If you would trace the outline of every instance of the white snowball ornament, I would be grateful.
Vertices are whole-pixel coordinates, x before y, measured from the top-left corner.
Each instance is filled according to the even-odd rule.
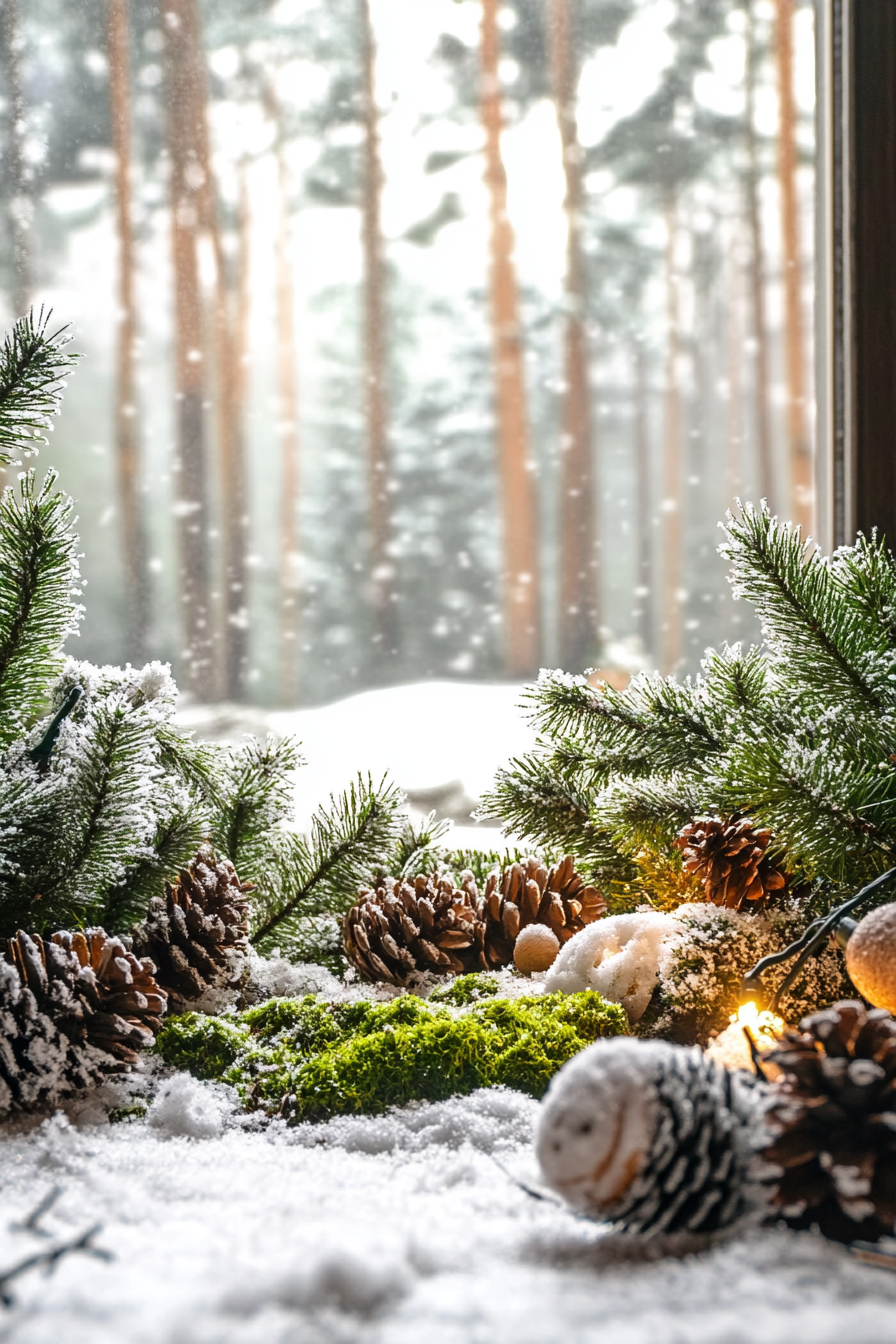
[[[745,1075],[731,1074],[704,1056],[698,1048],[682,1048],[664,1042],[614,1038],[597,1042],[566,1063],[552,1081],[542,1107],[537,1134],[537,1154],[546,1182],[576,1208],[626,1230],[648,1236],[663,1233],[712,1234],[765,1209],[764,1189],[754,1177],[751,1138],[763,1100],[763,1090]]]
[[[546,971],[555,961],[560,949],[559,939],[549,926],[541,924],[531,924],[521,930],[514,945],[513,961],[520,971],[528,973]]]
[[[590,989],[598,992],[607,1000],[619,1003],[624,1007],[631,1023],[637,1021],[644,1013],[657,983],[660,953],[663,942],[681,930],[681,923],[673,917],[655,911],[605,917],[586,927],[567,941],[546,977],[545,986],[548,992],[574,993]]]
[[[896,904],[889,904],[873,910],[860,921],[848,939],[845,954],[847,972],[860,994],[874,1006],[896,1013]]]

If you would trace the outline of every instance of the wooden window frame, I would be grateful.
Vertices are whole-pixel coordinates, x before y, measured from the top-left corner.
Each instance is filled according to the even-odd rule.
[[[817,538],[825,549],[852,542],[858,530],[868,534],[875,527],[893,543],[896,538],[896,0],[817,0],[818,142],[816,329],[817,445]]]

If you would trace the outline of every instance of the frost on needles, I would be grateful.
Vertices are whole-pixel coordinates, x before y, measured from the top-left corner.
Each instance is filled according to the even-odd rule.
[[[206,839],[235,864],[243,881],[255,883],[253,941],[310,955],[335,934],[335,920],[354,900],[357,887],[398,840],[400,795],[392,785],[361,778],[316,813],[308,838],[291,831],[292,774],[301,761],[294,741],[248,742],[236,749],[196,743],[174,723],[177,690],[167,667],[155,661],[142,669],[93,666],[66,656],[63,645],[80,620],[77,538],[72,530],[72,504],[56,487],[57,474],[26,471],[0,497],[0,939],[22,929],[39,932],[101,924],[111,933],[127,930]],[[12,453],[32,451],[57,410],[66,374],[74,363],[64,331],[51,332],[48,317],[19,319],[0,349],[0,463],[20,465]]]
[[[683,680],[642,673],[623,691],[560,672],[545,672],[525,696],[539,736],[535,751],[502,770],[481,808],[539,846],[568,848],[620,893],[630,892],[644,857],[665,855],[672,866],[679,862],[670,844],[681,827],[695,817],[743,812],[774,833],[773,849],[792,873],[831,889],[860,883],[894,864],[896,829],[896,561],[882,539],[874,535],[825,557],[792,527],[749,505],[728,518],[721,551],[730,562],[733,592],[752,603],[761,622],[764,642],[760,647],[707,649],[699,676]]]

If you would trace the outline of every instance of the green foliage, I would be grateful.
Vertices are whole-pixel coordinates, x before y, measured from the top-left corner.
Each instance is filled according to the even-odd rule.
[[[638,857],[645,850],[660,858],[683,823],[696,816],[743,811],[774,832],[775,851],[794,872],[835,889],[859,884],[894,863],[896,837],[896,561],[881,540],[863,538],[827,559],[762,509],[746,506],[736,518],[729,517],[722,551],[730,561],[734,594],[752,601],[762,623],[765,646],[744,651],[738,646],[705,652],[701,675],[691,681],[642,674],[623,691],[560,673],[546,673],[526,696],[539,737],[536,752],[503,770],[481,807],[502,817],[504,824],[542,846],[568,848],[612,889],[639,893]]]
[[[47,443],[43,431],[52,427],[51,418],[58,414],[65,373],[75,365],[78,356],[64,352],[70,340],[65,327],[50,333],[49,326],[51,314],[42,309],[36,319],[33,311],[17,320],[0,347],[0,466],[19,465],[14,455],[19,452],[26,456],[37,454],[37,443]]]
[[[61,668],[63,642],[77,627],[81,609],[73,601],[78,592],[77,538],[70,529],[72,502],[55,490],[56,474],[50,470],[39,487],[33,470],[20,477],[17,490],[7,487],[0,499],[0,749],[9,746],[46,702],[48,685]]]
[[[366,882],[381,856],[390,852],[399,835],[401,793],[385,779],[378,785],[359,775],[357,781],[330,802],[329,808],[319,807],[313,816],[309,837],[284,832],[270,837],[269,866],[256,874],[255,925],[251,940],[264,952],[279,946],[281,951],[298,959],[311,958],[332,921],[353,905],[359,887]]]
[[[624,1010],[590,991],[572,995],[550,995],[477,1003],[460,1015],[405,994],[386,1004],[328,1004],[312,995],[298,1001],[274,1000],[234,1018],[207,1018],[195,1013],[167,1021],[156,1046],[165,1061],[205,1078],[216,1078],[236,1085],[245,1102],[277,1112],[286,1097],[292,1119],[322,1119],[335,1114],[375,1114],[413,1100],[438,1100],[486,1086],[507,1085],[540,1098],[554,1073],[573,1055],[600,1036],[623,1034],[628,1028]]]

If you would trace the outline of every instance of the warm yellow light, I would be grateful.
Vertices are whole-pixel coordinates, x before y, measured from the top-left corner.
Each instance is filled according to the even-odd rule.
[[[768,1010],[760,1010],[753,1000],[739,1006],[737,1013],[732,1015],[729,1020],[731,1024],[748,1029],[756,1045],[760,1050],[770,1048],[777,1043],[778,1037],[785,1025],[783,1019]]]
[[[730,1017],[728,1027],[708,1045],[706,1054],[730,1068],[754,1069],[748,1044],[743,1030],[747,1029],[757,1049],[762,1053],[778,1043],[778,1037],[785,1025],[783,1019],[768,1010],[761,1010],[755,1002],[751,1001],[741,1005],[737,1012]]]

